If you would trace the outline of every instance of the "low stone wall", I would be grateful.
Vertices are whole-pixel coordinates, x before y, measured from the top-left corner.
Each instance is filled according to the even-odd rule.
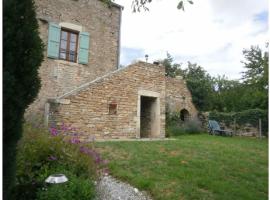
[[[221,128],[222,129],[229,130],[233,132],[233,135],[240,136],[241,136],[260,137],[259,128],[259,119],[258,122],[258,126],[255,126],[248,123],[244,124],[239,124],[236,122],[235,122],[233,118],[232,118],[230,122],[226,121],[226,122],[221,120],[221,121],[214,119],[211,120],[216,120],[219,124]],[[201,121],[205,130],[208,131],[208,124],[209,116],[209,112],[199,113],[199,118]]]

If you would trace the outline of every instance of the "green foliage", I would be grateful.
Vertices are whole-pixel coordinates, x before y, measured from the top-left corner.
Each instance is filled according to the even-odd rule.
[[[215,90],[216,89],[212,104],[213,104],[213,109],[223,112],[240,111],[252,109],[261,109],[268,110],[268,52],[264,52],[258,47],[253,46],[249,49],[244,49],[243,53],[246,60],[242,62],[247,70],[243,73],[242,82],[237,81],[233,80],[229,80],[225,77],[218,77],[214,79]]]
[[[173,123],[166,127],[166,135],[169,136],[177,136],[189,134],[198,134],[203,133],[203,129],[201,128],[201,124],[197,121],[191,121],[193,120],[189,121],[180,125],[180,124]]]
[[[160,60],[161,63],[164,67],[165,65],[165,76],[171,77],[173,78],[179,75],[182,75],[181,64],[173,63],[173,59],[171,55],[168,52],[167,54],[167,58],[166,58],[162,60]]]
[[[182,68],[181,70],[181,64],[173,63],[173,59],[171,55],[167,52],[167,58],[159,61],[165,66],[165,75],[173,78],[177,76],[183,76],[183,77],[186,81],[187,86],[192,96],[192,100],[197,109],[202,111],[211,110],[213,106],[212,102],[214,94],[214,82],[212,77],[200,66],[195,63],[188,62],[188,68],[183,70]]]
[[[217,76],[219,77],[213,79],[214,83],[215,90],[212,101],[212,109],[224,112],[236,111],[241,110],[244,108],[242,107],[247,105],[243,103],[244,99],[242,99],[243,94],[244,95],[245,91],[243,90],[243,86],[237,81],[233,80],[229,80],[224,76]],[[240,102],[239,98],[241,98],[241,103],[238,102]]]
[[[108,5],[110,8],[112,6],[113,0],[99,0],[101,1]]]
[[[215,78],[215,84],[217,89],[214,95],[213,102],[212,100],[213,108],[211,109],[217,110],[223,112],[228,112],[237,111],[235,112],[246,110],[253,108],[268,109],[268,95],[267,93],[260,90],[256,87],[242,83],[238,82],[240,81],[229,80],[224,77],[217,77],[219,78]]]
[[[40,87],[40,80],[38,76],[38,70],[43,58],[43,46],[38,31],[38,23],[37,23],[33,0],[26,0],[22,1],[18,0],[4,0],[3,5],[3,29],[5,30],[3,33],[3,112],[3,145],[4,149],[3,154],[3,165],[4,199],[8,199],[9,192],[14,179],[14,171],[16,151],[16,142],[21,137],[23,114],[28,105],[33,101],[37,94]]]
[[[249,109],[251,110],[247,110],[239,112],[232,112],[228,113],[218,112],[214,111],[209,113],[209,119],[211,119],[215,120],[219,122],[223,122],[227,125],[233,124],[234,122],[235,119],[236,121],[236,123],[240,125],[250,124],[254,126],[254,127],[258,127],[259,121],[260,118],[262,121],[262,131],[264,135],[267,135],[268,133],[268,112],[267,110],[255,109]]]
[[[68,143],[66,139],[59,135],[55,136],[50,136],[48,132],[35,129],[30,126],[24,126],[24,134],[18,145],[17,166],[17,183],[14,192],[14,199],[23,199],[28,200],[35,199],[37,192],[43,200],[47,194],[49,196],[56,191],[54,189],[48,190],[46,194],[41,194],[40,190],[43,186],[44,181],[50,174],[65,173],[71,177],[71,183],[67,184],[63,189],[64,190],[72,189],[77,195],[81,189],[83,194],[86,187],[90,187],[86,180],[92,181],[96,176],[96,166],[92,157],[82,153],[79,145]],[[86,185],[79,184],[80,181],[84,181]],[[78,198],[82,200],[86,198]],[[93,191],[92,189],[88,191]]]
[[[212,111],[212,112],[209,113],[209,120],[216,120],[216,121],[225,123],[227,125],[232,124],[234,121],[234,117],[235,113],[232,113]]]
[[[194,134],[203,133],[203,131],[201,123],[197,120],[190,120],[185,123],[184,124],[184,129],[187,134]]]
[[[152,0],[133,0],[132,3],[132,8],[133,12],[140,12],[142,8],[145,11],[149,11],[148,7],[146,5],[152,2]],[[193,1],[189,0],[180,0],[177,5],[177,9],[185,11],[184,10],[184,6],[186,3],[187,1],[189,4],[193,4]],[[112,0],[108,0],[106,1],[110,1]]]
[[[244,82],[240,82],[239,80],[230,80],[224,76],[212,77],[200,66],[195,63],[188,62],[188,69],[181,69],[181,64],[173,63],[173,59],[171,55],[167,53],[167,58],[160,62],[166,67],[166,76],[174,77],[178,75],[182,75],[192,96],[192,100],[196,108],[200,111],[216,110],[220,112],[237,112],[252,109],[259,109],[268,110],[268,52],[264,52],[258,47],[252,46],[250,50],[244,50],[243,53],[246,60],[244,63],[247,70],[243,75]]]
[[[243,79],[245,84],[249,87],[252,92],[253,96],[249,98],[252,102],[258,108],[264,109],[268,109],[268,77],[269,57],[269,53],[267,52],[262,52],[262,50],[257,46],[251,46],[251,48],[249,49],[245,49],[243,52],[246,61],[243,61],[244,66],[247,70],[243,73]]]
[[[171,123],[170,125],[166,125],[166,131],[165,129],[166,133],[166,137],[176,136],[183,135],[185,134],[183,128],[179,125],[175,123]]]
[[[212,104],[213,94],[214,96],[213,80],[209,74],[200,66],[199,65],[188,62],[188,68],[185,70],[183,70],[184,78],[186,81],[187,86],[192,96],[192,100],[194,104],[198,110],[203,111],[211,110],[213,105]]]
[[[95,195],[94,187],[93,182],[89,179],[87,179],[75,176],[71,173],[65,173],[65,175],[69,178],[68,182],[60,184],[55,184],[47,185],[39,189],[37,193],[37,200],[75,200],[73,199],[87,200],[94,199]]]
[[[173,136],[178,136],[188,134],[196,134],[203,133],[202,125],[201,124],[198,120],[192,119],[189,120],[184,122],[180,118],[180,114],[178,113],[170,113],[166,114],[166,137]]]
[[[256,85],[262,89],[267,89],[268,87],[268,74],[269,56],[268,52],[263,53],[261,49],[257,46],[251,46],[251,48],[249,49],[244,49],[243,52],[246,61],[242,61],[242,62],[247,70],[248,71],[243,72],[243,78],[244,80],[247,84]]]

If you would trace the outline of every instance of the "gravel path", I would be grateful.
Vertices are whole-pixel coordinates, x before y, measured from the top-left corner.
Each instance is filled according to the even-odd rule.
[[[146,194],[146,192],[142,192],[128,184],[120,181],[110,176],[103,176],[96,186],[97,188],[97,196],[96,200],[152,200],[149,195]]]

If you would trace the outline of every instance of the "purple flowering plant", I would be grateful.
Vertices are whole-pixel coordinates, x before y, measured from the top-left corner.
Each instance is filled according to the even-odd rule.
[[[102,164],[98,165],[97,163],[102,163],[100,155],[92,147],[86,147],[88,144],[81,141],[81,132],[69,125],[62,124],[61,126],[52,126],[46,130],[25,124],[24,127],[24,133],[22,138],[18,144],[17,162],[16,179],[16,185],[22,185],[23,190],[17,190],[21,193],[25,194],[33,194],[43,186],[46,179],[50,174],[64,173],[70,178],[69,176],[74,176],[74,178],[79,178],[80,181],[85,179],[89,182],[96,178],[98,174]],[[81,147],[85,147],[85,152],[89,154],[81,153]],[[22,196],[26,199],[32,199],[25,196]],[[82,190],[84,187],[77,186]],[[29,183],[31,187],[28,187]]]
[[[88,145],[85,145],[83,141],[81,141],[80,136],[85,135],[85,133],[81,132],[76,128],[69,124],[70,125],[63,123],[58,127],[58,129],[54,126],[50,127],[49,131],[52,137],[61,136],[69,138],[68,140],[64,139],[65,143],[66,143],[70,145],[78,145],[80,153],[81,153],[88,156],[93,160],[96,165],[98,174],[108,174],[108,167],[107,169],[108,160],[103,160],[100,155],[94,148],[93,142],[95,141],[95,137],[94,136],[90,136],[90,143],[87,143]],[[52,161],[58,160],[56,156],[49,156],[49,160]],[[91,144],[91,147],[88,146]]]
[[[50,132],[52,136],[57,136],[58,134],[58,130],[54,127],[50,127],[49,129],[49,133]]]
[[[53,161],[57,160],[57,157],[52,155],[50,155],[48,159],[48,160]]]

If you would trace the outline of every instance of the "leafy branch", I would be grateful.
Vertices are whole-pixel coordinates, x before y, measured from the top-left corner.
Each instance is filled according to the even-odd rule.
[[[153,1],[151,0],[132,0],[132,2],[131,6],[132,10],[134,13],[139,12],[142,10],[147,11],[149,11],[149,7],[148,9],[147,4],[151,3]],[[186,2],[188,2],[190,4],[194,4],[192,0],[182,0],[178,3],[177,8],[177,9],[185,11],[184,10]],[[111,6],[112,2],[114,2],[114,0],[100,0],[103,2],[107,4],[109,5],[107,6]]]
[[[145,11],[149,11],[149,9],[146,5],[152,2],[152,0],[133,0],[132,3],[132,11],[135,12],[140,12],[142,8]],[[187,1],[189,4],[193,4],[193,1],[191,0],[182,0],[178,3],[177,8],[177,9],[185,11],[184,10],[184,6]]]

